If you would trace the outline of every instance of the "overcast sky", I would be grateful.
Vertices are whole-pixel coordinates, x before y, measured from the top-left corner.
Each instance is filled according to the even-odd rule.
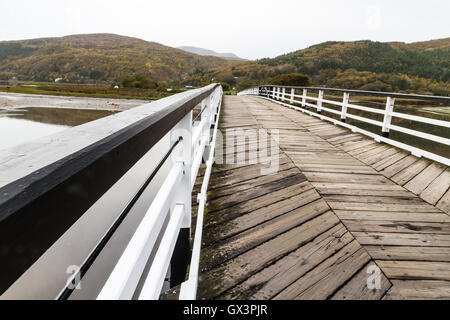
[[[202,47],[220,52],[232,52],[242,57],[251,59],[275,56],[300,49],[329,40],[356,40],[367,39],[381,41],[398,41],[411,42],[450,37],[450,0],[375,0],[371,1],[355,0],[256,0],[192,0],[188,1],[162,0],[157,1],[147,0],[38,0],[16,0],[12,1],[0,0],[0,40],[12,40],[59,36],[84,33],[113,33],[135,37],[175,47],[185,45]]]

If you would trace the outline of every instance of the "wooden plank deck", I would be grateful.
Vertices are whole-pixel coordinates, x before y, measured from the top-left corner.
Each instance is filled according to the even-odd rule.
[[[361,135],[260,98],[225,96],[221,117],[221,129],[223,133],[230,128],[277,130],[260,145],[255,137],[246,142],[247,148],[267,152],[266,140],[277,146],[276,154],[279,158],[279,170],[269,175],[262,175],[261,170],[269,165],[259,163],[223,164],[214,166],[209,187],[207,208],[205,214],[198,295],[200,299],[450,299],[450,170],[442,165],[414,157],[406,152],[371,140]],[[381,269],[379,289],[371,290],[366,286],[369,266],[376,266]]]

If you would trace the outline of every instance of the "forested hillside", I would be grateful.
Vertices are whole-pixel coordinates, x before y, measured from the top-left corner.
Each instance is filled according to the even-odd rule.
[[[450,38],[436,40],[407,44],[398,42],[390,43],[384,43],[368,41],[342,42],[327,42],[271,59],[268,58],[223,68],[208,75],[207,78],[215,77],[241,89],[254,84],[268,83],[273,78],[281,74],[301,73],[309,76],[314,85],[369,90],[414,92],[419,93],[431,93],[439,95],[450,95],[450,88],[448,82],[450,75]],[[201,80],[194,77],[194,81]]]
[[[209,83],[219,81],[239,90],[253,85],[270,83],[278,75],[301,74],[308,75],[311,85],[367,90],[408,92],[441,95],[450,95],[450,38],[405,44],[401,42],[380,43],[367,40],[350,42],[327,42],[273,58],[267,58],[254,61],[241,61],[227,60],[211,56],[202,56],[159,44],[138,39],[110,34],[91,34],[53,38],[0,42],[0,80],[6,80],[16,76],[19,80],[52,81],[60,77],[62,82],[83,83],[119,84],[122,80],[135,75],[171,85],[191,85],[198,86]]]
[[[200,56],[177,49],[159,44],[138,39],[110,34],[90,34],[88,35],[76,35],[58,38],[47,38],[19,41],[10,41],[0,42],[0,80],[7,80],[14,76],[21,80],[44,81],[53,81],[57,78],[62,78],[62,81],[74,83],[117,82],[124,78],[134,74],[142,75],[156,81],[178,81],[188,77],[200,75],[207,71],[211,72],[219,67],[231,66],[236,62],[215,57],[205,56]]]

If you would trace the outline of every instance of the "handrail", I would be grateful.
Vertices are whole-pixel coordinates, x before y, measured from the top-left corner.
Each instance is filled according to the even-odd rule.
[[[73,292],[77,284],[76,282],[81,280],[95,260],[111,238],[115,232],[140,198],[167,160],[173,151],[183,138],[180,137],[169,149],[165,156],[161,160],[153,171],[139,189],[112,225],[105,234],[91,253],[86,259],[84,263],[80,266],[79,270],[72,275],[71,279],[59,295],[57,300],[67,300]]]
[[[450,121],[441,120],[406,114],[394,111],[395,98],[402,98],[426,100],[444,102],[450,103],[450,97],[415,95],[369,91],[311,87],[280,86],[278,85],[265,85],[248,89],[238,93],[238,95],[253,95],[265,98],[285,106],[295,109],[348,128],[353,131],[362,133],[371,137],[378,141],[382,141],[409,151],[416,156],[428,158],[450,166],[450,159],[389,138],[389,132],[392,130],[449,146],[450,144],[450,139],[443,137],[392,124],[392,118],[399,118],[442,127],[446,128],[450,128]],[[349,103],[349,99],[350,93],[381,96],[386,97],[386,104],[384,110]],[[349,118],[381,127],[381,135],[375,134],[356,126],[345,123],[347,118]],[[378,114],[383,116],[383,121],[379,121],[356,115],[347,112],[348,108]],[[342,102],[322,98],[325,91],[344,93]],[[340,116],[340,121],[322,114],[322,110]],[[330,104],[341,107],[341,110],[331,109],[323,106],[323,103]],[[318,90],[318,96],[308,96],[308,90]],[[316,109],[315,113],[304,108],[309,107]],[[302,90],[302,95],[295,92],[300,89]],[[315,101],[315,104],[307,101],[309,100]]]
[[[184,92],[107,117],[72,128],[51,136],[26,144],[2,151],[0,155],[0,244],[8,246],[12,250],[3,250],[0,257],[0,295],[24,272],[113,185],[163,137],[170,133],[173,144],[181,135],[183,139],[174,151],[179,158],[181,150],[191,150],[192,155],[204,152],[198,147],[191,147],[192,140],[181,128],[179,123],[186,123],[186,118],[192,120],[192,109],[201,102],[212,110],[213,106],[223,93],[220,84],[212,84],[205,87]],[[178,193],[190,199],[190,178],[189,183],[185,183],[183,191],[178,184]],[[183,222],[183,228],[190,228],[190,220],[185,214]],[[192,170],[183,170],[182,181],[186,180],[187,172]],[[183,167],[189,165],[191,161],[184,161]],[[20,246],[25,252],[13,249]],[[183,201],[178,197],[171,197],[176,201]],[[204,147],[208,144],[204,136]]]
[[[215,122],[214,131],[211,143],[211,149],[208,160],[206,162],[206,168],[200,191],[197,197],[198,205],[197,219],[191,259],[188,279],[182,283],[180,290],[179,297],[180,300],[192,300],[196,299],[197,292],[199,271],[200,253],[202,242],[203,223],[204,213],[204,209],[207,199],[207,190],[214,160],[214,154],[218,127],[219,117],[218,115]],[[221,103],[220,101],[217,113],[219,116],[221,107]]]
[[[178,254],[174,252],[176,243],[180,240],[182,229],[191,229],[191,194],[202,159],[209,159],[214,152],[214,148],[208,148],[211,143],[211,125],[215,124],[215,133],[217,129],[217,120],[221,102],[222,90],[219,86],[210,96],[203,99],[201,105],[202,111],[201,120],[195,129],[193,129],[192,112],[186,115],[171,131],[171,140],[176,140],[180,135],[183,139],[180,147],[173,155],[174,165],[121,256],[97,298],[98,300],[132,299],[136,292],[140,280],[144,278],[143,287],[139,294],[139,299],[158,299],[160,295],[172,256]],[[151,264],[148,274],[143,273],[147,264]],[[162,234],[162,239],[158,245],[158,236]],[[164,223],[168,218],[168,224],[164,229]],[[202,229],[202,225],[196,227]]]
[[[407,99],[424,100],[444,102],[450,102],[450,97],[440,96],[423,95],[417,94],[398,93],[390,92],[384,92],[364,90],[348,89],[321,87],[296,86],[269,85],[262,85],[261,87],[277,87],[289,89],[302,89],[328,92],[351,93],[355,93],[363,95],[369,95],[387,97],[400,98]]]

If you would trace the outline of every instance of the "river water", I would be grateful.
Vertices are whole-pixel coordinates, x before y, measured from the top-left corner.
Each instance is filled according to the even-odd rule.
[[[56,133],[71,127],[75,126],[113,114],[113,111],[99,110],[60,109],[56,108],[27,107],[28,108],[15,108],[0,110],[0,150],[4,149],[32,141],[36,139]]]

